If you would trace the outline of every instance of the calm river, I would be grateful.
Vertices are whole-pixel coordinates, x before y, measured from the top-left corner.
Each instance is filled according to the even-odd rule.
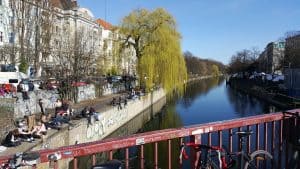
[[[212,78],[208,79],[195,81],[189,83],[183,96],[169,99],[163,109],[154,115],[150,110],[146,111],[121,128],[110,136],[111,137],[129,135],[131,134],[156,130],[169,128],[173,128],[222,120],[227,120],[235,118],[243,117],[272,112],[276,110],[276,108],[262,101],[234,90],[227,86],[224,78]],[[167,145],[164,143],[159,144],[159,158],[160,168],[166,168],[167,164]],[[148,144],[145,148],[145,152],[151,152],[149,155],[145,154],[146,168],[153,168],[153,146]],[[124,151],[119,151],[114,154],[114,158],[123,158]],[[131,156],[136,156],[138,154],[137,148],[130,148]],[[173,157],[172,163],[175,164],[172,166],[178,166],[178,157]],[[178,145],[172,145],[172,153],[178,151]],[[137,122],[143,120],[145,124],[136,126]],[[139,160],[132,160],[136,162],[137,164]]]

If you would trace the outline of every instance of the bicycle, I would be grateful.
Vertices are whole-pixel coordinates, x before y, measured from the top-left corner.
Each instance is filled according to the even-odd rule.
[[[238,166],[242,169],[254,169],[261,168],[269,162],[273,164],[273,156],[268,152],[264,150],[257,150],[252,153],[251,154],[244,150],[245,144],[245,138],[252,134],[252,131],[238,131],[233,134],[237,134],[240,142],[241,151],[230,153],[224,148],[215,146],[201,145],[203,144],[187,143],[182,145],[180,153],[180,158],[184,157],[186,160],[188,157],[186,153],[185,147],[192,147],[197,152],[201,151],[196,168],[207,169],[207,168],[220,169],[226,169],[235,168],[237,165],[236,160],[232,156],[236,156],[240,158],[240,162]],[[212,159],[217,156],[217,160]],[[229,162],[226,161],[226,156],[228,160],[229,158]],[[212,154],[216,151],[216,155]],[[258,162],[265,162],[262,164]],[[200,157],[204,156],[204,158]]]

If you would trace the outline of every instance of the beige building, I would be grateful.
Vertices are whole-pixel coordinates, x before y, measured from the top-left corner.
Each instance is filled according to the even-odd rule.
[[[123,40],[124,38],[118,33],[118,29],[111,24],[101,19],[97,19],[96,21],[102,29],[102,33],[100,41],[100,48],[102,49],[101,52],[99,60],[98,59],[99,66],[104,68],[102,71],[105,73],[112,74],[114,73],[126,75],[132,75],[136,73],[136,58],[135,51],[132,46],[127,47],[123,48]],[[112,72],[115,71],[117,72]]]
[[[284,57],[285,46],[285,42],[283,41],[280,41],[276,42],[271,42],[267,45],[265,49],[260,55],[258,59],[259,64],[259,68],[261,72],[270,73],[282,73],[281,63]]]
[[[94,74],[97,70],[101,69],[103,74],[110,72],[115,68],[118,74],[135,74],[135,54],[133,48],[125,48],[120,50],[122,40],[117,30],[112,25],[105,21],[100,19],[96,20],[93,14],[89,9],[81,8],[76,0],[51,0],[39,1],[35,3],[31,1],[7,0],[0,0],[0,57],[2,63],[12,63],[17,65],[21,63],[22,57],[35,71],[37,77],[47,75],[56,76],[50,72],[59,72],[67,74],[74,70],[82,71],[88,74]],[[14,52],[10,55],[14,58],[3,59],[1,52],[7,54],[8,49],[4,49],[4,46],[10,46],[10,50]],[[24,5],[29,12],[22,14],[19,3],[24,3]],[[13,21],[12,17],[14,12],[15,17]]]

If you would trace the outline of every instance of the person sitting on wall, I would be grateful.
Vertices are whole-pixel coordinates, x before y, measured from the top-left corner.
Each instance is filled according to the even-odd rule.
[[[57,113],[55,117],[54,118],[53,117],[51,121],[52,125],[59,126],[63,124],[64,123],[71,125],[69,126],[74,126],[74,124],[70,123],[70,117],[62,115],[63,114]]]
[[[24,141],[26,141],[30,142],[34,141],[34,139],[31,132],[29,131],[28,130],[28,125],[27,127],[24,121],[20,121],[19,123],[18,121],[17,128],[17,132],[18,130],[17,137]]]
[[[62,115],[67,116],[73,116],[74,110],[71,108],[70,101],[66,100],[65,99],[62,103],[61,110],[64,111],[64,114]]]
[[[89,113],[87,105],[86,108],[85,106],[83,110],[82,108],[81,115],[81,116],[85,118],[89,117]]]
[[[47,114],[49,115],[42,115],[41,118],[41,124],[42,122],[45,126],[46,130],[51,129],[53,129],[60,130],[60,126],[59,128],[58,126],[53,124],[52,122],[51,124],[51,114]]]
[[[16,128],[15,130],[9,131],[9,132],[6,136],[2,143],[0,143],[4,146],[9,147],[15,147],[21,145],[21,141],[17,138],[18,132],[18,131]]]
[[[39,121],[36,126],[34,126],[33,130],[31,132],[34,138],[41,138],[45,135],[47,134],[47,130],[45,125],[41,122]]]
[[[9,131],[5,138],[4,139],[1,144],[6,147],[15,147],[21,145],[21,140],[17,138],[18,132],[18,131],[16,128],[15,130]]]
[[[60,99],[57,99],[55,103],[54,102],[55,112],[55,117],[56,115],[59,111],[60,111],[62,106],[62,101],[61,103]]]

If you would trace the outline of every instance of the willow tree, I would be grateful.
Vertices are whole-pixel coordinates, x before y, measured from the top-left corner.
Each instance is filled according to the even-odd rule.
[[[179,91],[183,91],[184,83],[187,78],[187,73],[184,59],[182,55],[180,41],[181,37],[177,30],[175,20],[168,12],[161,8],[159,8],[153,11],[149,11],[145,9],[141,9],[135,10],[123,19],[120,28],[120,33],[125,36],[124,47],[132,45],[134,48],[138,62],[137,69],[141,82],[145,84],[147,89],[151,89],[155,85],[161,85],[168,92],[174,89],[179,89]]]
[[[219,67],[216,65],[212,65],[212,76],[214,77],[218,77],[220,74]]]

